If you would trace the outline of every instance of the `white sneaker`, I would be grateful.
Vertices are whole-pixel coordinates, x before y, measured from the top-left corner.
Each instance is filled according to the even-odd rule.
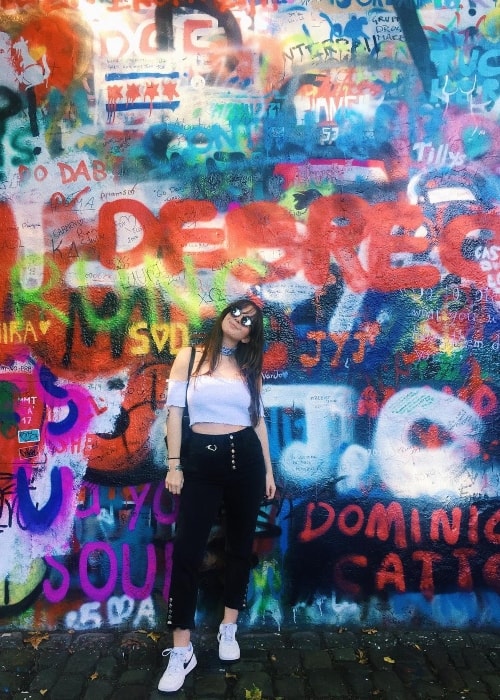
[[[176,647],[169,649],[165,649],[162,653],[163,656],[170,655],[169,663],[158,684],[158,690],[165,692],[174,692],[181,688],[188,673],[194,669],[197,664],[197,662],[191,642],[188,647]]]
[[[226,624],[222,623],[219,628],[219,633],[217,637],[219,644],[219,658],[223,661],[234,661],[240,659],[240,648],[238,643],[235,638],[237,630],[237,625],[233,623]]]

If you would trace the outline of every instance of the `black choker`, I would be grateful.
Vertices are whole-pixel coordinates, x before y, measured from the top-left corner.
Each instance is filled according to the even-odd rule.
[[[231,356],[235,354],[236,350],[236,346],[234,347],[230,347],[222,346],[221,349],[221,355],[226,356]]]

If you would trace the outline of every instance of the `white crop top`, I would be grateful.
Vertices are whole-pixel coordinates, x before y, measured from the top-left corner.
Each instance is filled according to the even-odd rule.
[[[246,381],[238,379],[226,379],[205,374],[190,378],[187,394],[190,420],[190,425],[197,423],[214,423],[245,426],[250,426],[251,422],[249,409],[251,400]],[[186,394],[186,381],[169,380],[166,405],[184,407]]]

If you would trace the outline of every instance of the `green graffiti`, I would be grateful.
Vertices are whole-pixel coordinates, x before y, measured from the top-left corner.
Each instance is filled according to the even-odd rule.
[[[98,332],[109,332],[112,357],[116,358],[122,355],[130,319],[132,315],[134,307],[139,307],[143,318],[151,318],[150,310],[151,304],[150,296],[143,288],[135,287],[120,299],[114,291],[107,290],[102,301],[99,306],[95,306],[80,292],[69,292],[69,315],[70,321],[66,334],[66,345],[63,363],[66,367],[70,365],[73,349],[76,322],[78,318],[82,342],[87,347],[91,347],[94,343]]]
[[[227,263],[219,270],[214,274],[214,290],[213,297],[215,300],[215,308],[218,315],[228,303],[225,291],[227,287],[227,280],[229,275],[234,268],[244,265],[249,267],[262,277],[266,275],[266,266],[262,263],[256,260],[248,258],[236,259]]]
[[[81,293],[79,300],[85,321],[89,329],[94,332],[111,332],[126,327],[137,300],[136,289],[131,287],[125,270],[118,268],[116,284],[113,292],[108,291],[102,304],[96,306],[86,297],[85,292]],[[157,322],[155,291],[151,282],[147,282],[141,289],[141,298],[147,297],[145,303],[141,303],[141,308],[146,320],[152,323]],[[87,261],[81,259],[75,263],[76,278],[81,287],[85,290],[86,271],[88,267]]]
[[[167,272],[161,260],[153,256],[146,256],[143,265],[132,271],[117,265],[115,284],[112,289],[107,288],[100,303],[93,302],[88,282],[90,261],[82,258],[75,261],[73,269],[78,290],[68,292],[68,309],[66,313],[56,308],[52,302],[46,301],[45,296],[62,282],[61,274],[56,264],[46,257],[34,254],[26,256],[12,268],[11,275],[12,296],[17,322],[21,325],[24,319],[26,308],[30,306],[38,307],[45,316],[50,314],[68,327],[73,327],[77,315],[88,344],[92,343],[96,333],[123,334],[130,320],[134,307],[139,303],[143,319],[152,324],[160,322],[164,317],[164,307],[166,303],[176,306],[188,319],[193,330],[201,330],[204,320],[201,310],[201,298],[197,269],[192,256],[183,256],[184,273],[182,282]],[[225,264],[214,273],[210,298],[218,314],[228,303],[227,289],[229,276],[235,267],[246,266],[263,278],[266,273],[266,265],[252,258],[238,258]],[[29,274],[38,274],[45,264],[49,272],[48,279],[43,286],[25,288],[25,280],[29,278]]]
[[[174,280],[166,276],[158,278],[158,283],[173,304],[185,314],[194,330],[198,330],[202,327],[203,319],[200,309],[200,294],[196,269],[192,256],[183,256],[184,268],[184,286],[180,288],[174,284]],[[245,265],[264,278],[266,271],[266,266],[258,261],[248,258],[241,258],[228,262],[215,272],[213,278],[213,287],[210,292],[210,300],[214,303],[214,307],[217,314],[228,304],[227,288],[227,280],[232,270],[238,266]]]
[[[297,221],[306,221],[307,219],[310,205],[314,200],[323,196],[333,195],[337,188],[326,175],[322,180],[306,187],[294,185],[289,188],[279,201],[279,205],[283,207],[293,215]]]
[[[55,308],[53,304],[45,301],[43,297],[53,289],[57,287],[61,280],[60,271],[55,263],[47,259],[41,254],[28,254],[12,267],[10,278],[11,290],[16,321],[22,325],[25,309],[31,306],[38,307],[44,312],[50,313],[65,324],[69,322],[67,315]],[[22,280],[29,279],[29,274],[35,269],[37,274],[40,269],[44,269],[45,264],[49,272],[49,278],[46,284],[30,288],[25,287]]]
[[[274,558],[273,560],[263,562],[261,565],[252,571],[251,576],[254,592],[254,600],[251,606],[250,615],[250,619],[253,624],[259,618],[263,618],[267,615],[271,616],[279,627],[281,622],[282,616],[279,600],[279,596],[282,586],[282,579],[279,564]]]
[[[18,423],[19,417],[14,410],[14,403],[17,398],[19,391],[12,382],[0,382],[0,434],[5,438],[10,439],[15,437]]]
[[[33,145],[30,141],[31,131],[29,127],[25,126],[17,129],[13,132],[10,138],[10,144],[13,150],[17,152],[18,155],[14,155],[11,159],[11,163],[16,167],[22,165],[26,166],[30,165],[36,161],[36,157]]]
[[[196,329],[201,327],[202,320],[200,314],[200,296],[198,292],[196,269],[193,260],[191,256],[183,256],[185,283],[185,287],[180,288],[174,285],[174,280],[166,275],[158,279],[158,284],[168,297],[190,320],[190,324]]]

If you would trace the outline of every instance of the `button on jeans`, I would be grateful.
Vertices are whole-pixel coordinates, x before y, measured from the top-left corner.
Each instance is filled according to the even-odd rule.
[[[199,582],[199,572],[210,533],[222,504],[225,511],[226,533],[226,553],[224,603],[226,607],[241,610],[246,607],[246,595],[252,558],[253,544],[259,509],[265,495],[265,465],[260,440],[252,427],[224,435],[203,435],[192,432],[184,472],[184,483],[181,491],[174,543],[167,623],[176,628],[193,629],[195,625],[195,615]]]

